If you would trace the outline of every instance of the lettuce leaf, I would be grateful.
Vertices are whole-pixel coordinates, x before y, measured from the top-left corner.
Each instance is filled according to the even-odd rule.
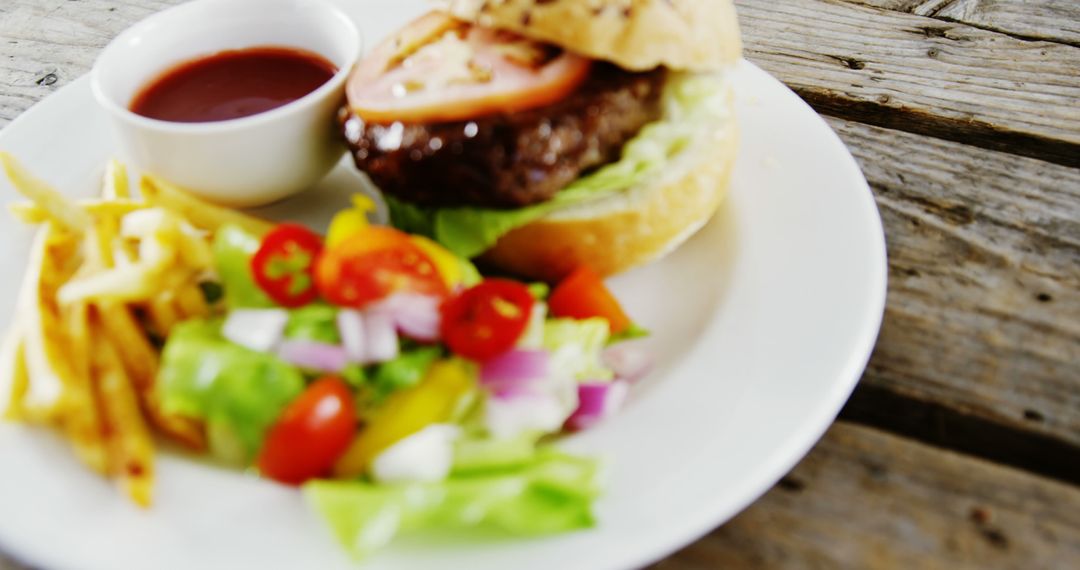
[[[541,432],[522,432],[515,437],[498,439],[486,436],[467,435],[458,439],[454,446],[453,473],[460,474],[522,467],[534,459],[538,442],[545,434]]]
[[[337,326],[336,320],[338,309],[330,305],[322,303],[313,303],[289,312],[289,318],[284,331],[284,338],[295,340],[307,340],[335,344],[340,343],[340,337]]]
[[[297,369],[270,354],[253,351],[230,342],[221,336],[221,319],[208,321],[194,320],[177,325],[170,335],[164,349],[156,386],[164,411],[207,421],[211,450],[216,456],[231,463],[245,464],[257,453],[262,444],[265,432],[281,413],[285,406],[304,390],[304,379]]]
[[[261,242],[260,238],[235,225],[225,225],[216,232],[212,246],[216,268],[221,280],[226,306],[231,309],[238,308],[269,308],[277,306],[259,287],[252,278],[250,267],[252,257],[259,247]]]
[[[419,346],[415,348],[403,350],[397,358],[383,363],[376,366],[371,379],[371,383],[376,395],[376,400],[380,400],[395,391],[413,386],[419,383],[430,366],[438,359],[443,356],[443,350],[437,346]]]
[[[729,118],[728,92],[724,87],[725,79],[722,75],[673,74],[666,84],[663,99],[663,118],[644,127],[639,134],[625,145],[621,159],[575,181],[558,193],[549,201],[522,208],[508,210],[465,207],[427,209],[406,203],[386,195],[392,224],[406,231],[423,234],[439,242],[452,252],[463,257],[475,257],[495,244],[500,237],[557,209],[600,198],[632,187],[653,176],[660,174],[671,159],[694,144],[695,139],[708,131],[701,125],[716,124]]]
[[[556,372],[573,378],[579,381],[601,381],[613,379],[614,373],[602,364],[601,352],[608,343],[610,327],[606,319],[595,317],[581,320],[569,319],[550,319],[544,322],[544,332],[543,347],[551,353],[551,367]]]
[[[428,528],[441,530],[482,529],[514,535],[540,535],[593,527],[592,503],[599,493],[598,465],[592,460],[571,456],[552,449],[539,450],[533,461],[519,468],[452,476],[443,482],[390,485],[376,485],[361,481],[315,481],[305,485],[303,491],[308,502],[324,519],[341,545],[357,559],[366,557],[386,544],[398,533]]]

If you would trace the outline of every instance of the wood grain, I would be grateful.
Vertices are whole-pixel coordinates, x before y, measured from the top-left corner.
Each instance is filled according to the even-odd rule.
[[[737,1],[748,58],[780,78],[820,111],[835,116],[1049,160],[1071,166],[1080,166],[1080,116],[1076,103],[1080,98],[1080,48],[1058,43],[1020,40],[997,32],[879,8],[855,5],[838,0],[788,0],[783,2]]]
[[[3,48],[0,64],[0,78],[4,79],[0,93],[0,127],[5,125],[36,102],[89,71],[100,50],[118,33],[133,23],[181,0],[100,0],[78,1],[4,0],[0,5],[0,44]]]
[[[920,401],[927,401],[1022,431],[1032,431],[1080,447],[1080,286],[1080,170],[998,152],[837,119],[828,120],[855,155],[873,189],[885,226],[890,266],[889,289],[883,327],[863,382]]]
[[[974,26],[989,30],[1001,32],[1020,38],[1054,41],[1076,46],[1080,44],[1080,3],[1073,0],[1042,0],[1038,2],[1027,0],[845,0],[852,3],[900,11]]]
[[[650,570],[701,570],[723,568],[879,568],[974,569],[1005,568],[1044,569],[1073,567],[1080,556],[1080,489],[1043,479],[1015,470],[939,450],[869,428],[839,422],[834,425],[810,455],[764,497],[725,525]]]

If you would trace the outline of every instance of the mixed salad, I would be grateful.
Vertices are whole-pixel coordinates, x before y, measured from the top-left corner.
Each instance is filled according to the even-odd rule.
[[[648,358],[622,341],[642,334],[594,272],[582,267],[554,286],[480,275],[473,265],[426,238],[366,221],[371,202],[359,196],[354,207],[335,216],[325,238],[298,224],[282,223],[261,236],[237,225],[225,225],[213,235],[212,250],[218,280],[204,289],[215,309],[207,317],[179,322],[164,341],[155,389],[164,413],[205,422],[208,450],[221,461],[252,468],[265,477],[303,488],[303,493],[348,550],[361,557],[385,544],[399,531],[427,527],[483,527],[525,535],[572,530],[592,525],[591,506],[599,491],[597,461],[565,454],[551,445],[549,435],[588,428],[618,409],[631,382],[647,372]]]

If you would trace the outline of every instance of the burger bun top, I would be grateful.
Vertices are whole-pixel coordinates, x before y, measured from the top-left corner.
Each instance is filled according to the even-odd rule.
[[[676,70],[699,71],[716,71],[734,64],[741,55],[741,41],[734,6],[730,0],[443,0],[441,8],[458,19],[485,27],[510,31],[529,38],[554,44],[581,55],[608,61],[630,71],[646,70],[661,66]]]

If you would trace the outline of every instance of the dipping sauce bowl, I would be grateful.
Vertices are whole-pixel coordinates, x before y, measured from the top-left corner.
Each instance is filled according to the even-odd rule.
[[[91,86],[96,100],[110,116],[123,155],[142,171],[151,173],[216,203],[238,207],[256,206],[280,200],[314,185],[337,163],[344,151],[336,133],[334,115],[343,101],[345,80],[361,52],[361,35],[347,15],[322,0],[196,0],[152,15],[118,35],[101,53],[92,69]],[[200,58],[210,58],[227,51],[255,48],[285,48],[319,55],[337,69],[320,87],[291,102],[249,116],[208,122],[180,122],[148,118],[130,110],[134,101],[146,88],[175,69]]]

